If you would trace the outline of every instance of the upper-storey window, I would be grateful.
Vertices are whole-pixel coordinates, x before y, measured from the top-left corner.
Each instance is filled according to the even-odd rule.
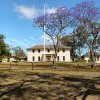
[[[65,49],[63,49],[63,52],[65,52]]]
[[[48,52],[50,52],[50,49],[48,49]]]
[[[59,48],[58,51],[59,53]]]
[[[32,49],[33,53],[35,52],[34,48],[33,51]]]
[[[40,52],[40,49],[38,49],[38,52]]]

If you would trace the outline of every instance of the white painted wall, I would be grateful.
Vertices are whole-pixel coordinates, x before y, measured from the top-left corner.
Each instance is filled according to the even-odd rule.
[[[3,60],[2,58],[2,62],[8,62],[8,58],[4,58]],[[15,58],[11,58],[10,57],[9,62],[16,61]]]
[[[88,57],[86,57],[84,58],[87,63],[88,63],[90,58]],[[100,56],[98,61],[98,58],[96,58],[96,63],[100,63]]]
[[[34,62],[38,62],[38,57],[39,55],[41,59],[44,53],[43,49],[42,48],[39,54],[38,50],[35,50],[34,54],[32,50],[28,50],[28,56],[27,61],[29,62],[33,62],[33,56],[35,57],[35,61]],[[70,62],[71,60],[70,54],[70,50],[69,49],[65,49],[65,51],[64,53],[62,49],[60,49],[57,55],[58,57],[59,55],[59,61],[63,61],[63,56],[65,56],[65,61]],[[49,49],[46,49],[45,55],[46,54],[54,54],[54,52],[55,54],[54,49],[50,50],[50,52],[47,51]]]
[[[100,63],[100,57],[98,58],[96,58],[96,63]]]
[[[89,57],[85,57],[84,59],[88,64],[89,60]]]

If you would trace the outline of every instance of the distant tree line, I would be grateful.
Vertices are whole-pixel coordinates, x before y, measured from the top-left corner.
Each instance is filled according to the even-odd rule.
[[[4,58],[6,56],[10,56],[11,54],[10,49],[8,44],[6,44],[4,40],[5,40],[5,36],[2,34],[0,34],[0,59],[1,61],[3,57]]]
[[[3,58],[8,58],[13,57],[17,60],[15,61],[20,61],[22,57],[26,57],[26,55],[22,48],[19,46],[13,47],[13,48],[5,42],[5,38],[7,38],[2,34],[0,34],[0,60],[1,62]]]

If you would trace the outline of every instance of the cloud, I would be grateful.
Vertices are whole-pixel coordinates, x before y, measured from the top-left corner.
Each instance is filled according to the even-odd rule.
[[[55,7],[51,8],[47,7],[46,13],[50,14],[51,13],[55,13],[56,12],[57,8],[53,8]]]
[[[8,40],[8,43],[12,46],[21,46],[26,47],[26,44],[23,42],[19,40],[15,39],[12,39]]]
[[[28,19],[32,19],[36,17],[38,15],[38,11],[35,7],[31,7],[22,5],[17,5],[15,6],[15,10],[18,14],[19,13],[20,16]]]
[[[30,48],[28,47],[35,45],[33,42],[25,39],[23,39],[23,41],[16,39],[12,38],[8,38],[7,40],[6,38],[7,43],[9,44],[11,48],[14,47],[18,46],[22,47],[26,52],[26,48]]]
[[[28,39],[34,40],[38,40],[34,37],[32,36]]]
[[[46,13],[51,14],[51,13],[55,13],[57,9],[57,7],[51,7],[47,4],[45,5]]]
[[[36,8],[34,6],[20,5],[15,5],[14,7],[14,11],[18,13],[18,15],[22,18],[26,18],[30,20],[44,13],[44,9]],[[50,14],[51,13],[55,13],[57,9],[58,8],[52,7],[48,7],[50,6],[46,5],[46,13]]]

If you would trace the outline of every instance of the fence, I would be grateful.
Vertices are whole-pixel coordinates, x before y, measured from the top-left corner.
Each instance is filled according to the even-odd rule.
[[[10,70],[29,70],[40,69],[38,70],[43,69],[53,69],[53,65],[52,62],[39,62],[35,63],[31,62],[18,62],[20,63],[12,62],[9,62],[5,63],[0,63],[0,70],[4,69],[3,70],[5,69]],[[71,63],[61,62],[57,62],[56,65],[56,70],[66,70],[71,71],[69,70],[80,71],[100,71],[100,64],[96,65],[98,66],[94,68],[91,68],[91,64],[81,63]]]

